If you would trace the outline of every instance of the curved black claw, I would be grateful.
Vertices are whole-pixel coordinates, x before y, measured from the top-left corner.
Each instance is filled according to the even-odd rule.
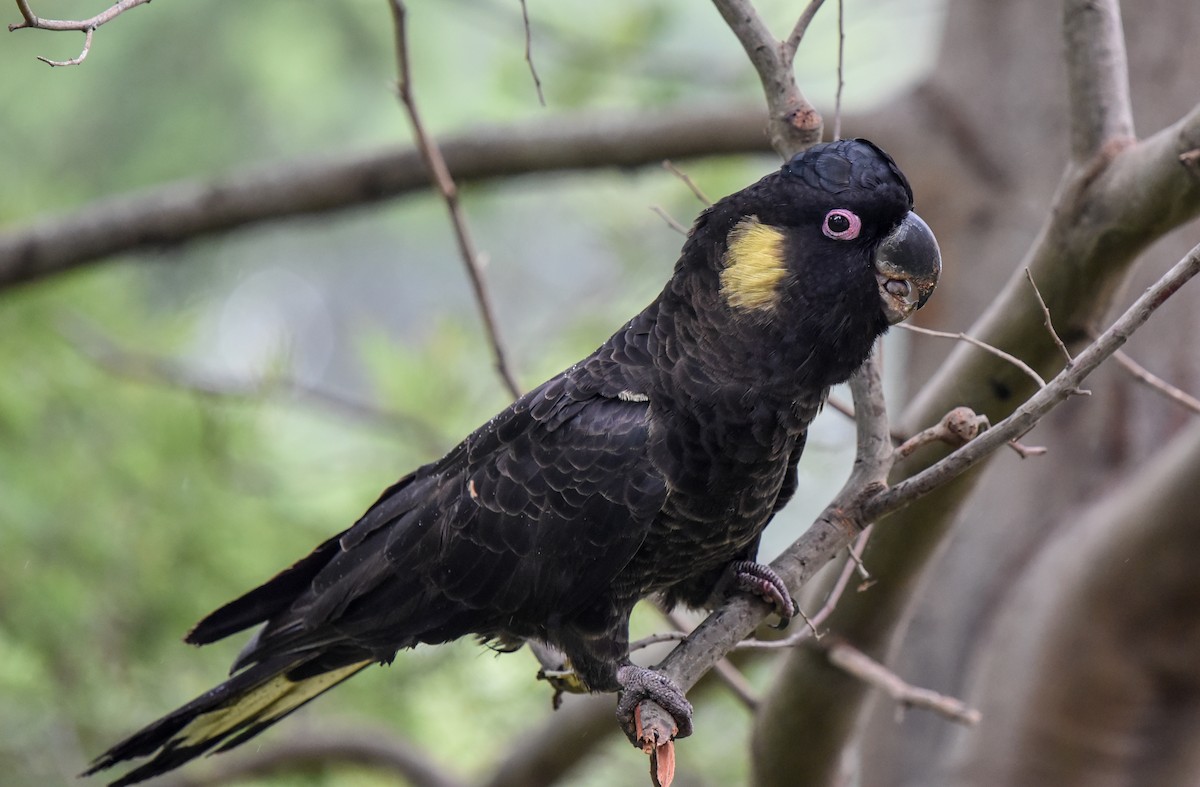
[[[628,738],[636,744],[638,736],[634,717],[640,704],[646,700],[654,701],[670,714],[677,728],[674,738],[683,738],[692,734],[692,706],[681,689],[668,677],[650,669],[629,664],[617,668],[617,679],[622,687],[618,699],[616,715]]]
[[[780,619],[779,628],[785,628],[797,611],[796,605],[785,584],[776,572],[766,565],[750,561],[735,561],[728,566],[734,577],[735,587],[739,590],[757,595],[769,603]]]

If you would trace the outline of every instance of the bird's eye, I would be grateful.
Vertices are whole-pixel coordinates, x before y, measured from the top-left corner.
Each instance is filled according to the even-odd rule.
[[[823,233],[829,238],[839,240],[848,240],[857,237],[861,228],[861,221],[858,216],[849,210],[841,209],[833,209],[826,214],[823,225]]]

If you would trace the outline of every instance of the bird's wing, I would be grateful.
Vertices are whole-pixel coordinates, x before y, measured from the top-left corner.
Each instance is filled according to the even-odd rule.
[[[265,620],[267,624],[242,654],[236,667],[289,653],[327,651],[337,663],[363,657],[364,650],[382,659],[415,642],[441,642],[469,633],[496,634],[570,615],[598,595],[634,554],[666,496],[665,483],[648,458],[649,405],[640,398],[578,385],[565,374],[536,389],[475,432],[440,461],[425,466],[389,488],[357,524],[267,584],[215,612],[193,630],[189,641],[205,642]]]

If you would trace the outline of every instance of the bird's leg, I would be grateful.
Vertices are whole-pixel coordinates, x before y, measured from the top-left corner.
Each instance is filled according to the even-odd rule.
[[[658,704],[671,715],[677,728],[674,737],[683,738],[692,734],[692,706],[683,692],[675,682],[659,672],[628,663],[617,668],[616,679],[621,686],[617,706],[617,717],[627,736],[635,745],[639,744],[635,717],[642,702],[650,700]]]
[[[735,589],[756,595],[768,602],[780,619],[779,628],[785,628],[798,609],[784,582],[775,571],[766,565],[747,560],[741,560],[732,562],[729,566]]]

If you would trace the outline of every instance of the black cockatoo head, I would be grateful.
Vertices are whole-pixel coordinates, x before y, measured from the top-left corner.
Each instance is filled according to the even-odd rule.
[[[941,263],[937,242],[926,223],[914,212],[912,188],[891,157],[867,140],[855,139],[816,145],[791,158],[781,169],[728,199],[726,223],[732,220],[720,265],[721,290],[730,306],[744,311],[771,310],[790,297],[837,296],[829,287],[850,287],[869,275],[876,285],[883,317],[889,325],[904,320],[927,301],[939,278]]]
[[[941,267],[939,247],[927,224],[913,212],[912,188],[892,158],[871,142],[855,139],[816,145],[795,156],[776,172],[716,203],[697,220],[677,269],[677,278],[690,278],[691,298],[704,325],[698,331],[713,351],[744,356],[756,344],[767,348],[781,374],[824,386],[843,381],[864,359],[878,336],[925,305],[937,282]]]

